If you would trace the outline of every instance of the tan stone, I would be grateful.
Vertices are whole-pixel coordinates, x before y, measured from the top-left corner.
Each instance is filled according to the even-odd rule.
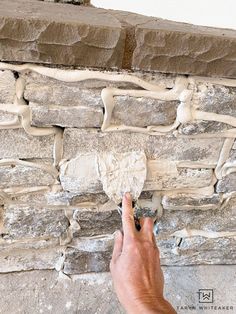
[[[178,23],[165,20],[157,19],[154,21],[150,21],[144,24],[137,26],[135,30],[135,34],[137,45],[134,51],[132,65],[133,69],[139,69],[165,72],[191,74],[213,76],[236,77],[236,34],[235,30],[221,29],[216,29],[208,27],[197,26],[184,23]]]
[[[72,6],[65,4],[26,0],[21,1],[17,0],[10,1],[2,0],[0,4],[0,41],[1,45],[0,60],[28,62],[37,62],[55,64],[77,65],[99,67],[120,67],[122,63],[125,33],[122,29],[119,21],[110,15],[103,13],[96,9],[90,7]]]

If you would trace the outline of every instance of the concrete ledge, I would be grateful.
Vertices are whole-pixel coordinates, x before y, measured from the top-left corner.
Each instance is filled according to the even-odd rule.
[[[54,3],[31,0],[1,0],[0,5],[0,61],[30,62],[60,65],[105,68],[122,68],[173,73],[203,75],[207,76],[236,77],[236,30],[203,27],[169,21],[126,12],[100,9],[90,7],[76,6],[60,3]]]

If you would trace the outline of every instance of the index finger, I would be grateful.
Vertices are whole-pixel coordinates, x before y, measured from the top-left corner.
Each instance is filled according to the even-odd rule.
[[[131,193],[125,193],[122,200],[122,220],[124,236],[124,240],[128,238],[126,237],[133,236],[134,236],[136,229],[135,231],[134,213],[132,203],[132,198],[130,194]]]

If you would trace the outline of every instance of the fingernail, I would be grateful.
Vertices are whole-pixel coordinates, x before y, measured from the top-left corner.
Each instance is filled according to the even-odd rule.
[[[131,201],[131,196],[129,192],[126,192],[125,195],[125,197],[127,201]]]

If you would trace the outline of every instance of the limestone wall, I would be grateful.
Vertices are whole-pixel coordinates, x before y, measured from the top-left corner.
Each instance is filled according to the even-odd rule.
[[[131,27],[115,18],[114,14],[126,19],[125,13],[102,13],[110,19],[109,26],[99,17],[94,25],[86,28],[88,44],[83,51],[84,40],[78,32],[74,40],[78,42],[75,49],[73,40],[57,47],[50,40],[44,47],[39,45],[42,38],[41,28],[48,37],[54,31],[50,23],[45,27],[37,21],[42,13],[36,10],[36,19],[16,21],[37,29],[40,24],[40,34],[26,42],[27,29],[19,28],[19,40],[12,39],[13,13],[6,5],[0,15],[5,16],[0,33],[0,123],[0,277],[14,283],[20,275],[25,284],[35,285],[27,274],[29,270],[38,278],[51,277],[45,287],[41,287],[40,293],[60,277],[66,287],[63,295],[64,305],[56,313],[95,313],[96,304],[89,295],[91,306],[85,303],[86,297],[83,293],[79,305],[68,297],[72,282],[79,280],[75,289],[88,289],[88,293],[97,293],[101,286],[105,288],[98,310],[103,313],[120,313],[121,309],[112,293],[108,272],[113,243],[113,234],[121,225],[121,220],[115,203],[108,198],[104,191],[101,176],[98,170],[98,156],[103,153],[112,154],[128,154],[135,151],[144,152],[147,159],[147,174],[140,200],[151,210],[141,214],[154,216],[156,220],[156,237],[161,254],[161,262],[167,275],[167,293],[172,299],[176,307],[182,304],[170,284],[181,285],[176,273],[183,271],[195,280],[193,287],[188,287],[192,294],[209,283],[204,279],[209,270],[199,265],[214,265],[209,272],[219,269],[217,265],[223,265],[221,284],[227,289],[228,280],[224,281],[223,268],[231,279],[235,273],[236,201],[236,88],[234,50],[236,43],[234,31],[224,39],[216,34],[219,30],[211,30],[212,35],[207,35],[207,44],[203,39],[204,35],[191,25],[193,32],[189,38],[179,30],[167,31],[163,25],[156,31],[157,24],[153,26],[144,22]],[[233,49],[225,53],[214,66],[201,68],[204,63],[201,45],[202,41],[204,46],[214,50],[214,54],[220,53],[220,49],[215,49],[219,42]],[[120,42],[135,30],[136,47],[132,56],[132,69],[122,69],[126,56]],[[183,62],[177,50],[173,51],[164,39],[167,33],[178,42],[181,33],[181,45],[188,45],[191,51]],[[79,14],[87,12],[74,28],[84,29],[97,8],[77,8]],[[169,56],[175,53],[176,64],[160,59],[155,50],[161,39]],[[95,49],[97,38],[92,37],[96,28],[97,34],[107,31],[104,41],[110,40],[111,45],[106,54],[99,39],[99,50]],[[53,291],[51,304],[37,306],[37,313],[48,313],[57,306],[56,296]],[[218,284],[212,274],[211,284],[218,294],[218,301],[222,301]],[[14,306],[1,300],[4,313],[11,313]],[[30,301],[20,313],[31,313],[34,306]],[[226,303],[235,307],[233,292],[229,292]],[[57,23],[61,23],[60,33],[66,31],[67,26],[55,18]],[[199,285],[199,272],[202,268],[203,285]],[[24,1],[28,5],[40,5],[35,1]],[[42,10],[50,10],[49,4],[43,3]],[[185,303],[190,299],[186,292],[182,297]],[[198,65],[190,68],[188,58]],[[197,303],[196,296],[190,296],[192,304]],[[61,10],[69,5],[54,4]],[[20,1],[12,1],[10,5],[18,5]],[[67,34],[75,34],[71,27]],[[145,44],[141,44],[140,38],[145,38]],[[192,37],[197,46],[191,46]],[[134,15],[127,15],[130,20],[134,19]],[[201,72],[206,76],[195,76]],[[142,16],[137,16],[135,24]],[[93,49],[97,50],[95,59]],[[115,19],[118,26],[111,22]],[[223,66],[225,62],[232,66]],[[199,54],[203,63],[199,62]]]

